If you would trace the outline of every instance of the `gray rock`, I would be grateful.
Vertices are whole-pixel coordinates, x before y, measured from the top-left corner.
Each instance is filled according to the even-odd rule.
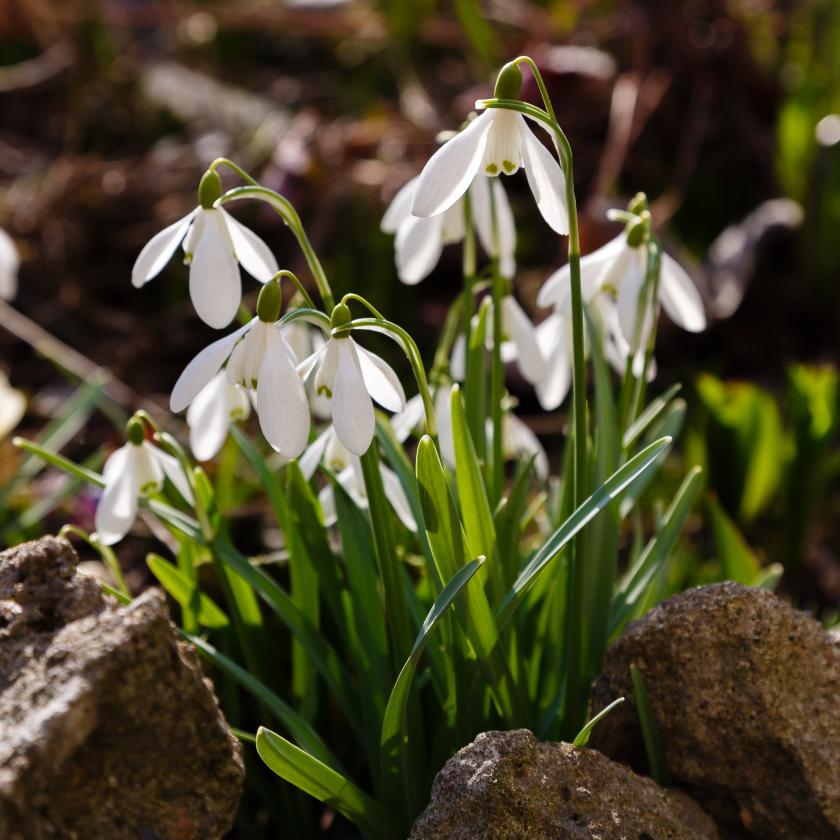
[[[64,540],[49,537],[0,553],[0,836],[6,840],[53,838],[219,838],[232,826],[244,774],[241,747],[227,726],[194,652],[177,640],[162,593],[152,589],[126,607],[102,596],[96,582],[75,573],[78,557]]]
[[[541,743],[525,729],[481,734],[449,760],[434,780],[431,802],[414,824],[409,840],[521,840],[563,840],[569,839],[628,840],[700,840],[719,837],[712,821],[689,797],[679,792],[665,790],[591,749],[577,749],[566,743]]]
[[[644,678],[654,714],[660,727],[671,781],[686,789],[717,820],[723,832],[738,838],[750,833],[768,838],[840,838],[840,644],[808,615],[796,611],[772,593],[725,582],[688,591],[667,600],[638,622],[633,622],[607,652],[604,671],[593,688],[593,712],[621,694],[632,700],[629,664],[635,663]],[[594,731],[590,743],[606,754],[637,769],[644,769],[644,751],[635,710],[629,701],[607,716]]]

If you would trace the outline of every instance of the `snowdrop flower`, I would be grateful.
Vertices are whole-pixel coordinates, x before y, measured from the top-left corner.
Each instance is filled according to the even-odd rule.
[[[0,371],[0,442],[4,439],[18,424],[23,417],[26,409],[26,401],[22,392],[10,386],[9,380],[4,372]]]
[[[540,480],[545,481],[548,477],[548,458],[544,448],[530,427],[516,415],[509,410],[504,413],[502,423],[502,448],[504,460],[529,460],[533,457],[535,471]],[[488,444],[492,446],[493,432],[492,421],[489,417],[486,422],[486,430]]]
[[[256,317],[238,330],[206,347],[189,363],[174,386],[170,401],[171,410],[177,413],[190,406],[227,361],[225,371],[227,382],[256,393],[257,403],[256,409],[263,435],[272,447],[287,458],[298,457],[306,446],[310,427],[309,408],[303,384],[295,369],[296,359],[277,322],[281,305],[281,295],[278,282],[272,281],[263,287],[258,300]]]
[[[335,428],[331,425],[315,439],[303,454],[299,463],[304,476],[308,479],[312,477],[318,465],[322,463],[336,475],[336,479],[359,508],[367,509],[368,503],[360,458],[347,450],[338,438]],[[408,499],[397,475],[383,464],[379,466],[386,496],[395,512],[406,527],[414,533],[418,530]],[[327,526],[333,524],[337,520],[333,485],[329,483],[319,492],[319,499]]]
[[[465,221],[464,200],[462,196],[444,212],[428,217],[413,216],[411,210],[420,177],[416,176],[400,189],[386,211],[381,223],[381,230],[386,233],[395,234],[395,258],[399,278],[404,284],[414,285],[424,279],[435,267],[445,245],[461,242],[465,236]],[[515,274],[515,257],[516,235],[514,217],[506,194],[499,180],[478,174],[468,188],[471,200],[472,221],[484,251],[490,256],[498,256],[500,273],[509,279]],[[496,251],[493,221],[493,202],[495,202],[498,233],[498,255]]]
[[[326,344],[299,365],[298,372],[306,382],[312,377],[315,393],[329,398],[331,419],[339,440],[352,454],[362,456],[372,443],[375,430],[374,400],[385,409],[394,412],[402,411],[405,406],[405,395],[396,373],[383,359],[358,345],[349,334],[335,333],[351,321],[349,308],[343,303],[334,308],[331,321],[333,333]]]
[[[547,370],[547,363],[539,343],[537,330],[522,308],[513,296],[509,294],[502,297],[502,318],[503,340],[501,351],[503,363],[515,362],[524,379],[536,387],[544,380]],[[450,371],[454,379],[461,381],[465,377],[466,363],[466,339],[461,333],[454,343],[450,363]],[[486,346],[489,352],[493,346],[492,313],[492,302],[490,302],[486,340]]]
[[[17,289],[17,277],[20,261],[18,252],[13,240],[4,230],[0,229],[0,299],[10,300],[15,296]]]
[[[158,493],[162,489],[165,477],[169,478],[184,499],[192,504],[193,496],[189,484],[177,460],[145,440],[145,433],[142,421],[133,418],[127,426],[127,442],[110,456],[106,462],[103,471],[104,489],[96,510],[95,521],[96,532],[104,545],[113,545],[127,534],[136,519],[140,497],[145,497]]]
[[[450,406],[451,390],[452,385],[439,385],[434,391],[433,400],[437,431],[439,448],[443,462],[453,468],[455,464],[454,443]],[[417,394],[407,401],[404,410],[391,418],[391,425],[398,440],[403,444],[410,435],[422,426],[425,418],[425,412],[422,394]]]
[[[493,108],[484,112],[434,154],[420,174],[411,210],[414,216],[429,217],[445,212],[462,196],[479,173],[490,176],[510,175],[523,168],[538,207],[547,224],[559,234],[568,234],[568,216],[565,198],[565,177],[558,162],[527,126],[522,115],[514,111]],[[517,98],[522,79],[520,71],[514,66],[508,66],[500,73],[495,95],[505,98]]]
[[[225,372],[219,371],[191,402],[187,410],[186,419],[189,430],[190,447],[196,459],[200,461],[207,461],[216,456],[225,442],[231,423],[249,417],[251,407],[248,392],[238,385],[232,385],[228,380]]]
[[[581,258],[581,285],[584,302],[591,300],[598,291],[603,289],[616,296],[619,324],[625,340],[637,350],[645,346],[653,324],[653,313],[648,306],[641,329],[637,330],[638,307],[644,284],[648,257],[648,245],[646,240],[634,242],[633,226],[629,225],[630,230],[624,232],[594,252]],[[680,327],[690,332],[699,332],[705,329],[706,321],[702,301],[693,281],[675,260],[663,252],[658,289],[659,301],[669,318]],[[537,302],[540,307],[553,306],[567,314],[571,312],[570,271],[568,264],[557,270],[546,282],[539,294]]]
[[[190,296],[199,318],[216,330],[227,326],[235,316],[241,301],[241,281],[237,262],[256,279],[264,284],[278,272],[277,261],[264,241],[220,207],[213,206],[221,194],[221,179],[215,171],[209,171],[203,176],[199,189],[199,206],[152,238],[141,251],[132,269],[132,284],[139,289],[160,273],[182,242],[186,261],[190,265],[189,278]]]

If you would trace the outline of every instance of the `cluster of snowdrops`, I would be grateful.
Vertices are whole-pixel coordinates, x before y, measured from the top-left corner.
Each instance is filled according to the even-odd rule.
[[[179,442],[142,411],[128,421],[125,444],[108,458],[101,477],[24,441],[20,444],[102,488],[92,542],[106,552],[131,530],[140,506],[148,506],[183,546],[207,553],[216,565],[236,628],[260,626],[257,596],[281,619],[293,636],[292,706],[278,695],[276,669],[262,672],[247,632],[239,637],[247,672],[194,631],[222,626],[222,613],[197,592],[191,549],[174,566],[157,557],[152,569],[191,617],[189,636],[202,653],[284,725],[292,741],[262,727],[255,739],[262,759],[279,775],[335,808],[370,836],[394,836],[408,826],[427,796],[431,773],[481,728],[526,725],[542,736],[558,734],[585,744],[588,682],[597,674],[607,641],[660,597],[664,568],[699,486],[691,470],[648,538],[638,507],[682,419],[674,388],[647,403],[659,309],[687,331],[705,329],[703,305],[690,276],[659,247],[644,194],[609,216],[625,224],[622,233],[596,252],[580,257],[570,144],[558,123],[536,65],[522,56],[500,70],[493,98],[475,103],[480,114],[446,137],[420,173],[397,193],[382,219],[382,230],[394,234],[397,276],[410,285],[430,275],[446,245],[461,244],[464,287],[453,303],[429,366],[409,333],[352,290],[338,300],[292,204],[225,158],[214,161],[200,181],[197,208],[153,237],[135,261],[131,282],[140,288],[159,274],[180,248],[189,267],[189,292],[198,317],[217,330],[240,325],[196,354],[172,387],[171,410],[186,413],[191,451],[198,462],[214,459],[231,433],[259,476],[287,541],[292,588],[290,595],[265,568],[236,552],[218,518],[211,482]],[[547,316],[535,326],[515,298],[516,228],[502,179],[522,169],[543,222],[568,241],[569,262],[547,278],[536,300]],[[558,480],[549,481],[549,461],[534,433],[514,414],[515,403],[504,387],[505,365],[514,362],[547,411],[558,408],[571,393],[569,436]],[[269,246],[227,212],[239,200],[261,200],[273,208],[296,238],[312,275],[317,301],[293,272],[280,268]],[[318,704],[312,700],[315,680],[323,680],[359,741],[364,767],[350,771],[315,729]],[[407,357],[413,376],[410,399],[390,364],[363,345],[371,333],[388,336]],[[253,411],[278,460],[266,460],[237,425]],[[543,98],[543,108],[519,100],[523,66],[531,67]],[[254,315],[243,307],[240,268],[262,285]],[[618,533],[631,522],[634,550],[620,573]],[[243,183],[224,192],[219,170],[232,170]],[[419,436],[413,466],[404,448],[413,434]],[[426,645],[434,632],[441,632],[441,648]],[[424,680],[414,677],[427,650]],[[545,130],[556,157],[535,130]],[[434,740],[421,735],[427,725],[438,733]],[[609,367],[621,383],[614,395]],[[335,637],[321,618],[329,612]]]

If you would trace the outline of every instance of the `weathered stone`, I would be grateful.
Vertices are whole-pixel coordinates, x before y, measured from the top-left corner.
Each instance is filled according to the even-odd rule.
[[[516,840],[617,839],[640,840],[700,840],[719,837],[712,821],[687,795],[664,789],[591,749],[577,749],[566,743],[541,743],[525,729],[481,734],[449,760],[434,780],[431,802],[414,824],[409,840]]]
[[[187,645],[178,642],[161,593],[152,589],[128,606],[118,606],[112,599],[103,597],[95,581],[74,573],[78,559],[68,542],[50,537],[0,553],[0,836],[6,840],[53,838],[219,838],[230,828],[236,810],[244,772],[240,746],[223,719],[209,682],[203,678],[199,661]]]
[[[725,582],[688,591],[667,600],[641,620],[631,624],[607,652],[604,671],[593,689],[593,712],[600,709],[617,696],[624,695],[629,701],[608,715],[593,732],[591,744],[613,758],[638,769],[644,769],[644,750],[632,697],[629,665],[635,662],[644,679],[653,712],[660,728],[671,780],[689,792],[717,820],[723,832],[738,838],[751,831],[762,838],[840,838],[840,641],[822,630],[818,623],[769,592]]]

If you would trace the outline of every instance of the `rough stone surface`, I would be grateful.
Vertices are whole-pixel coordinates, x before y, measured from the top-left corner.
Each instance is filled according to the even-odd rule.
[[[719,837],[712,821],[690,798],[679,792],[667,791],[591,749],[576,749],[567,743],[541,743],[525,729],[481,734],[449,760],[434,780],[431,802],[414,824],[409,840],[519,840],[524,837],[530,840],[596,840],[701,840]]]
[[[593,688],[593,712],[620,695],[633,699],[628,665],[635,662],[644,678],[651,706],[660,728],[671,780],[689,792],[718,821],[723,833],[733,837],[806,838],[840,838],[840,640],[825,632],[809,615],[795,611],[772,593],[729,582],[693,589],[669,599],[638,622],[633,622],[607,652],[604,672]],[[638,769],[644,769],[644,751],[635,708],[628,701],[605,718],[593,732],[591,744],[613,758]]]
[[[177,641],[175,628],[168,619],[163,594],[152,589],[126,607],[102,596],[97,583],[74,572],[78,559],[68,542],[50,537],[0,553],[0,836],[6,840],[53,838],[133,838],[177,840],[219,838],[232,826],[244,775],[241,748],[223,719],[209,682],[203,678],[198,660],[188,646]]]

